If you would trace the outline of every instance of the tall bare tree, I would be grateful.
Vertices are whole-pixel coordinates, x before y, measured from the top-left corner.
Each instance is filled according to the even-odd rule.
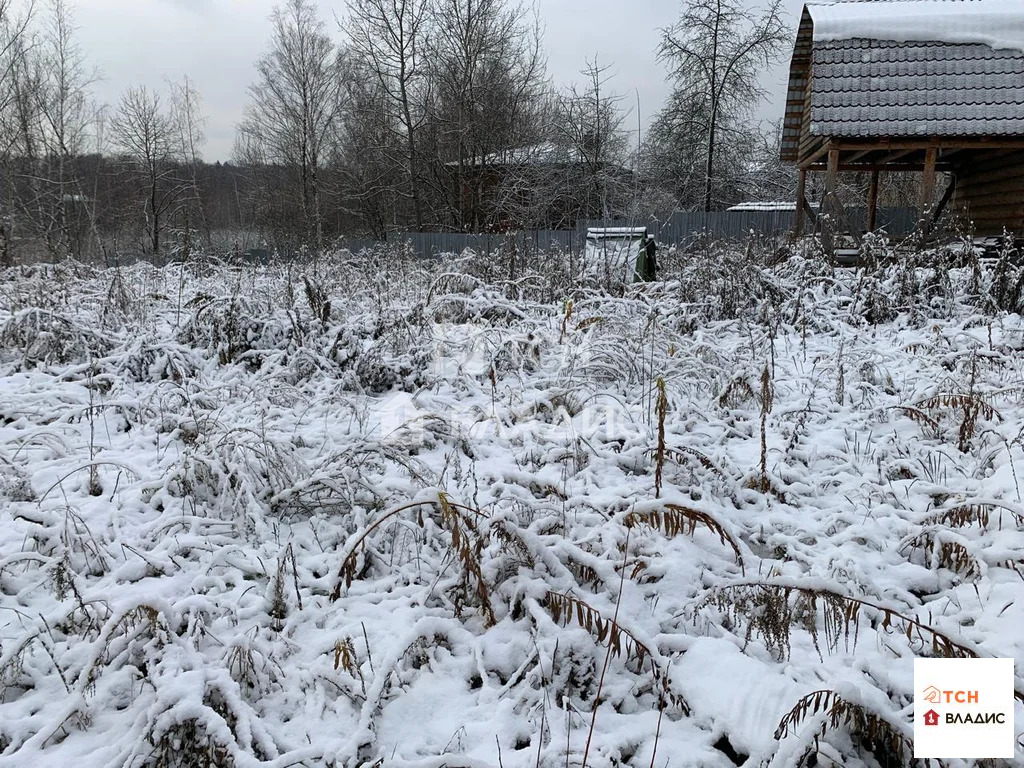
[[[659,54],[670,66],[675,83],[675,92],[669,104],[687,109],[703,123],[704,178],[703,209],[710,212],[714,203],[714,178],[719,140],[730,125],[740,121],[765,94],[759,78],[763,68],[777,59],[791,36],[783,17],[782,0],[771,0],[763,12],[755,16],[741,0],[685,0],[679,20],[671,27],[663,30]]]
[[[494,221],[494,210],[488,210],[486,191],[489,165],[502,154],[538,143],[546,134],[539,120],[548,88],[540,25],[536,16],[531,20],[525,6],[505,0],[437,0],[430,50],[432,89],[431,119],[438,163],[435,167],[439,190],[449,199],[450,221],[460,228],[478,229]]]
[[[11,229],[13,218],[14,185],[11,171],[14,159],[20,154],[18,145],[23,123],[20,107],[24,102],[26,91],[24,83],[31,44],[28,39],[34,8],[31,3],[20,13],[16,13],[14,0],[0,0],[0,164],[0,251],[0,266],[9,265],[13,258],[11,250]]]
[[[142,87],[129,88],[122,97],[112,118],[112,131],[114,144],[129,161],[144,188],[143,207],[150,252],[157,254],[161,253],[161,237],[168,224],[167,219],[183,188],[178,175],[179,148],[173,119],[162,103],[159,94]]]
[[[34,126],[26,122],[25,129],[37,131],[36,140],[25,144],[29,150],[25,158],[32,164],[28,170],[38,191],[36,204],[33,208],[36,227],[54,257],[69,254],[82,255],[81,233],[87,232],[94,217],[92,203],[83,192],[76,168],[76,159],[85,151],[97,118],[97,107],[91,102],[90,89],[98,76],[87,65],[85,56],[77,42],[73,12],[68,0],[48,0],[48,10],[42,35],[34,52],[39,73],[31,89],[35,104]]]
[[[422,230],[424,222],[424,204],[422,199],[419,136],[425,117],[424,92],[429,86],[425,65],[425,39],[428,33],[433,0],[349,0],[346,26],[352,53],[361,60],[367,72],[378,81],[380,93],[385,97],[384,114],[393,122],[398,144],[405,149],[400,164],[407,182],[416,228]]]
[[[705,207],[707,169],[708,103],[704,98],[683,92],[672,93],[650,125],[644,138],[639,166],[645,198],[670,200],[667,210],[679,207],[689,210],[699,210]],[[748,185],[748,167],[758,162],[757,153],[761,140],[757,126],[737,118],[720,115],[712,167],[713,190],[712,207],[720,207],[737,202],[757,192]]]
[[[186,190],[182,204],[183,220],[182,224],[184,257],[188,258],[192,249],[192,226],[201,227],[207,247],[212,246],[212,234],[203,204],[203,196],[198,175],[202,159],[202,148],[205,143],[205,127],[206,119],[202,112],[202,98],[190,79],[186,76],[182,81],[169,83],[171,106],[170,115],[176,147],[174,152],[182,163],[186,178]]]
[[[343,112],[338,142],[332,164],[338,175],[341,192],[339,204],[355,222],[355,229],[361,234],[368,233],[383,239],[389,230],[399,224],[400,203],[409,197],[402,186],[411,180],[406,173],[409,167],[400,162],[408,148],[399,131],[395,130],[391,95],[387,94],[367,63],[356,59],[346,79],[346,108]],[[426,210],[426,201],[421,201],[421,206]]]
[[[615,200],[628,180],[623,170],[627,140],[623,127],[625,115],[620,106],[622,97],[609,91],[610,65],[600,65],[596,59],[587,63],[581,73],[585,79],[585,87],[571,86],[558,96],[556,118],[554,122],[557,139],[571,150],[571,158],[582,171],[571,181],[575,199],[574,213],[580,218],[608,217],[620,201]]]
[[[248,88],[251,100],[239,129],[236,153],[241,161],[257,165],[295,169],[304,227],[304,242],[319,250],[323,243],[323,224],[321,170],[339,119],[343,89],[343,59],[328,36],[312,0],[287,0],[272,15],[273,32],[270,49],[257,63],[257,81]]]

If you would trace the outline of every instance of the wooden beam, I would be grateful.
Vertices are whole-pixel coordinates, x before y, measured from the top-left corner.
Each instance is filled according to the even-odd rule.
[[[837,149],[828,149],[827,171],[825,194],[830,195],[834,193],[838,185],[838,179],[840,151]]]
[[[827,142],[825,142],[810,155],[801,162],[799,163],[799,167],[806,168],[830,152],[831,144]]]
[[[936,176],[936,164],[938,152],[937,147],[929,147],[925,153],[925,165],[922,178],[920,203],[921,219],[921,232],[922,246],[926,241],[930,233],[931,225],[930,215],[934,200]]]
[[[870,163],[849,165],[841,162],[838,169],[841,172],[865,172],[877,170],[882,171],[905,171],[920,172],[924,170],[924,163],[904,163],[886,164]],[[805,168],[809,171],[827,171],[827,164],[818,163]],[[955,167],[951,164],[937,163],[936,170],[945,172],[952,171]]]
[[[807,170],[800,168],[798,172],[795,219],[794,232],[794,236],[798,238],[803,235],[804,227],[804,213],[806,182]]]
[[[818,213],[810,204],[806,197],[803,199],[803,206],[805,215],[810,221],[816,231],[818,227]]]
[[[931,218],[931,225],[936,224],[955,193],[957,184],[957,178],[955,174],[950,177],[948,185],[940,201],[933,212]]]
[[[866,231],[873,232],[876,227],[877,207],[879,183],[879,171],[876,169],[871,172],[868,193]]]
[[[880,165],[887,165],[892,164],[904,157],[919,151],[921,150],[917,148],[910,148],[890,153],[890,154],[881,158],[876,162]]]
[[[823,210],[828,215],[825,224],[822,228],[822,243],[825,250],[830,255],[834,252],[837,214],[836,195],[836,190],[838,186],[839,162],[840,150],[831,147],[828,152],[827,170]]]
[[[917,138],[911,139],[886,138],[873,141],[832,139],[835,146],[844,151],[853,151],[879,149],[927,149],[936,147],[946,149],[1024,149],[1024,138],[1005,138],[983,137],[972,138],[958,137],[929,137],[924,139]]]
[[[869,150],[863,150],[856,152],[851,156],[845,158],[845,164],[852,164],[858,162],[862,158],[870,154],[876,150],[867,149]]]
[[[948,149],[940,148],[940,160],[944,162],[957,162],[951,158],[953,158],[958,155],[969,150],[963,148],[953,149]],[[1014,150],[1003,150],[996,153],[997,154],[1012,153]]]
[[[921,196],[920,207],[923,213],[929,210],[933,203],[934,199],[936,175],[937,153],[937,148],[931,147],[926,150],[921,190]]]

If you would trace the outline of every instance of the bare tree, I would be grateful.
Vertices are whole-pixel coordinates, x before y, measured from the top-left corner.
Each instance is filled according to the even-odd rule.
[[[419,132],[425,118],[423,105],[424,91],[428,86],[424,61],[424,48],[433,0],[349,0],[347,29],[352,51],[377,81],[381,95],[385,96],[384,115],[394,116],[394,131],[405,151],[400,164],[406,177],[416,228],[422,230],[424,222],[424,208],[421,191],[419,148]]]
[[[31,44],[28,40],[34,7],[31,3],[19,16],[14,13],[14,0],[0,0],[0,157],[3,172],[0,176],[0,266],[12,264],[11,235],[14,190],[11,169],[13,160],[19,153],[18,142],[22,134],[23,116],[20,106],[24,104],[26,94],[25,79]]]
[[[33,191],[31,202],[21,207],[54,258],[69,254],[82,255],[82,235],[88,232],[94,219],[93,203],[83,194],[75,163],[87,145],[98,112],[90,99],[90,88],[97,78],[95,72],[87,67],[85,56],[75,38],[76,29],[71,8],[67,0],[48,0],[48,11],[42,33],[30,54],[26,67],[30,84],[24,90],[24,119],[22,123],[26,186]]]
[[[782,0],[772,0],[764,11],[755,17],[741,0],[684,0],[683,11],[675,25],[663,31],[659,53],[662,59],[670,64],[675,82],[675,104],[688,106],[705,122],[703,134],[704,174],[703,210],[711,211],[714,199],[714,173],[720,135],[725,127],[745,116],[765,93],[759,80],[762,69],[777,58],[788,41],[790,33],[783,19]]]
[[[16,16],[14,12],[14,0],[0,0],[0,86],[0,110],[6,111],[10,106],[13,99],[12,88],[15,68],[33,17],[34,4],[30,3],[23,13]],[[0,145],[5,150],[6,146]]]
[[[249,89],[251,100],[239,129],[236,153],[243,162],[296,169],[306,243],[319,250],[323,243],[323,220],[320,173],[339,119],[343,89],[343,59],[328,36],[311,0],[287,0],[272,15],[273,31],[270,50],[257,63],[257,80]]]
[[[387,94],[367,63],[355,60],[346,80],[346,106],[341,119],[338,144],[332,159],[332,166],[338,174],[341,191],[340,206],[357,221],[358,231],[384,239],[388,230],[398,224],[400,201],[407,197],[403,192],[403,184],[410,181],[400,160],[408,148],[399,132],[395,130],[391,95]]]
[[[608,91],[610,65],[600,66],[595,57],[581,72],[587,82],[583,90],[574,85],[558,96],[556,118],[554,122],[557,141],[569,148],[571,160],[583,173],[577,173],[571,183],[576,201],[576,217],[587,218],[608,217],[620,201],[614,199],[626,180],[623,170],[627,139],[622,127],[625,115],[620,108],[622,97]]]
[[[198,178],[198,171],[202,161],[202,148],[205,142],[205,127],[206,119],[202,112],[202,99],[191,80],[186,76],[180,83],[169,83],[171,102],[170,116],[174,133],[175,153],[184,166],[187,178],[185,196],[182,207],[183,218],[184,258],[188,259],[192,249],[192,224],[202,227],[207,247],[212,246],[212,235],[206,214]]]
[[[113,139],[116,146],[131,163],[145,190],[143,208],[151,253],[159,254],[161,250],[161,236],[167,225],[167,216],[181,193],[182,185],[176,175],[177,169],[175,162],[179,159],[177,138],[173,119],[162,105],[159,95],[143,87],[131,88],[122,96],[112,120]]]
[[[671,94],[665,106],[653,120],[644,139],[639,166],[645,199],[672,198],[672,206],[687,209],[703,209],[706,205],[708,103],[703,97],[681,92]],[[758,162],[757,150],[762,140],[756,127],[735,117],[728,119],[720,113],[711,176],[714,182],[712,206],[716,207],[736,202],[754,192],[748,183],[748,169]]]
[[[503,153],[536,144],[544,138],[544,129],[539,120],[547,90],[546,71],[539,20],[535,17],[531,23],[525,7],[502,0],[438,0],[430,47],[432,90],[431,117],[436,156],[435,177],[441,195],[449,201],[450,218],[457,227],[480,229],[495,218],[495,211],[488,210],[487,189],[489,165]]]

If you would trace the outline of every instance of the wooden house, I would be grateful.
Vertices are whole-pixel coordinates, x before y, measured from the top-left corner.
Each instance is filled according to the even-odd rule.
[[[1024,0],[857,0],[805,4],[792,57],[781,151],[782,161],[798,167],[797,233],[802,233],[805,215],[810,215],[805,196],[807,173],[825,171],[825,210],[843,216],[835,192],[841,172],[869,173],[866,230],[874,230],[880,174],[895,171],[921,172],[920,199],[911,203],[920,206],[922,228],[926,231],[948,205],[973,223],[977,235],[1024,234]],[[949,183],[941,192],[936,187],[938,174],[948,173]]]
[[[545,142],[539,144],[508,149],[463,162],[453,161],[446,163],[459,209],[459,227],[471,231],[507,231],[541,227],[571,228],[580,220],[605,217],[604,204],[620,208],[635,189],[632,171],[617,164],[596,161],[592,156],[575,147]]]

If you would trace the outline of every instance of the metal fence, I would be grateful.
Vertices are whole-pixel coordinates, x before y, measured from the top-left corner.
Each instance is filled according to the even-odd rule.
[[[555,249],[579,254],[585,246],[587,229],[593,227],[624,226],[644,226],[662,246],[685,245],[702,234],[724,239],[746,239],[752,235],[775,236],[791,233],[795,224],[795,211],[725,211],[721,212],[677,212],[661,217],[655,216],[626,220],[582,220],[576,229],[554,230],[523,230],[505,234],[476,234],[449,232],[402,232],[389,235],[388,242],[408,242],[413,252],[419,256],[430,257],[445,253],[461,253],[468,248],[485,255],[513,248],[522,254]],[[913,232],[917,224],[917,212],[910,208],[884,208],[877,211],[877,227],[886,231],[890,236],[899,237]],[[866,209],[848,208],[845,229],[861,232],[866,216]],[[345,244],[354,250],[372,242],[353,241]],[[805,217],[805,226],[809,232],[814,224]]]
[[[667,245],[685,244],[702,233],[725,239],[743,239],[755,234],[769,236],[786,234],[794,230],[796,216],[795,211],[724,211],[720,212],[676,212],[663,217],[654,216],[629,222],[596,220],[584,222],[582,228],[620,225],[645,226],[658,242]],[[884,208],[877,211],[876,228],[883,229],[892,236],[906,235],[913,231],[917,224],[918,213],[912,208]],[[844,228],[854,232],[863,230],[867,212],[865,208],[847,208]],[[805,217],[805,229],[810,232],[814,224],[809,217]]]

